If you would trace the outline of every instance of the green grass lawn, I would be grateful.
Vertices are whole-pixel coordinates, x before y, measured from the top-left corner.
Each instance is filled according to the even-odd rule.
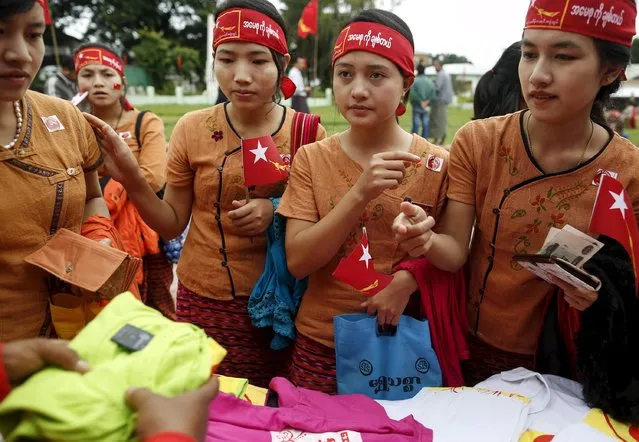
[[[166,105],[158,105],[140,108],[146,110],[150,110],[164,120],[167,139],[169,138],[178,119],[187,112],[200,109],[202,107],[194,106]],[[348,125],[346,121],[339,113],[336,106],[326,107],[313,108],[312,111],[321,116],[322,123],[327,130],[329,135],[345,130]],[[472,113],[470,110],[465,110],[451,107],[449,111],[449,129],[447,142],[451,141],[454,134],[461,126],[470,120]],[[401,126],[410,132],[411,127],[411,114],[410,109],[400,119]],[[628,130],[631,140],[635,145],[639,145],[639,129],[634,130]]]

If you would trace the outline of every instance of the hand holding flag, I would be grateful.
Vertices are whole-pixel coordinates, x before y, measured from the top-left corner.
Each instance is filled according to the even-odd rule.
[[[255,138],[242,140],[242,148],[244,175],[245,186],[250,187],[258,185],[265,185],[277,183],[288,178],[288,167],[283,161],[270,135]]]
[[[341,259],[332,276],[358,290],[367,296],[374,296],[388,286],[394,278],[390,275],[383,274],[375,271],[368,241],[366,229],[364,227],[361,241],[348,257]]]

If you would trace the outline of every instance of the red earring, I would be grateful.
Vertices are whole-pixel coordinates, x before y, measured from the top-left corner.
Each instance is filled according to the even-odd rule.
[[[405,104],[402,102],[400,102],[396,110],[396,116],[401,116],[405,114],[407,109],[406,108]]]

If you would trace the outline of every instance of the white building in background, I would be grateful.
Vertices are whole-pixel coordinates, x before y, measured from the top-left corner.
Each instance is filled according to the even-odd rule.
[[[639,64],[631,64],[626,70],[627,81],[622,82],[621,88],[616,93],[611,96],[617,98],[639,98]]]

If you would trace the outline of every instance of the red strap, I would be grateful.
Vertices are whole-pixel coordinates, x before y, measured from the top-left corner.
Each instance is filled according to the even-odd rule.
[[[320,116],[316,115],[299,112],[295,112],[291,128],[291,145],[290,149],[291,161],[292,162],[296,152],[301,146],[315,142],[317,135],[317,131],[320,121]]]
[[[0,401],[4,400],[9,394],[11,390],[11,386],[9,380],[4,361],[4,344],[0,341]]]
[[[182,433],[172,432],[163,432],[152,436],[143,442],[196,442],[195,439],[190,436],[186,435]]]

